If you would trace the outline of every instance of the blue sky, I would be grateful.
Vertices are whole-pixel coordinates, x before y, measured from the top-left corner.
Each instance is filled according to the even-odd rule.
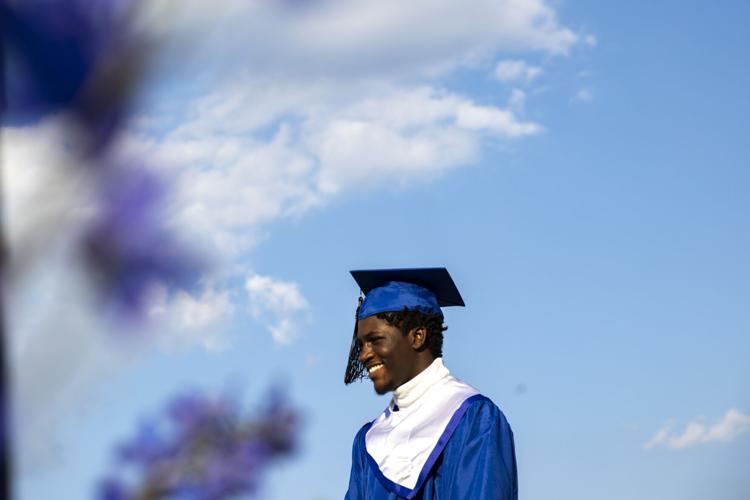
[[[358,292],[348,269],[446,265],[458,284],[468,307],[446,311],[445,363],[454,373],[493,399],[505,412],[515,432],[521,496],[527,499],[746,499],[750,493],[746,470],[750,452],[750,176],[746,122],[750,112],[748,3],[480,1],[473,4],[442,2],[313,2],[272,7],[228,1],[221,8],[188,1],[181,11],[150,9],[141,23],[164,43],[133,125],[122,138],[122,152],[147,156],[174,188],[163,218],[215,259],[215,265],[194,291],[155,289],[150,311],[154,325],[133,344],[113,335],[86,307],[87,285],[69,264],[65,237],[55,239],[15,291],[14,335],[21,464],[19,499],[86,498],[110,462],[112,447],[132,434],[139,419],[157,412],[163,400],[187,388],[239,388],[250,408],[280,379],[305,415],[301,452],[271,473],[264,489],[265,499],[341,499],[346,488],[353,433],[388,404],[365,383],[345,387],[342,382]],[[67,206],[65,228],[74,228],[87,213],[79,208],[86,183],[46,165],[61,153],[55,150],[54,117],[26,130],[7,129],[11,244],[44,222],[24,222],[24,202],[44,214]],[[50,177],[63,180],[52,201],[32,188]]]

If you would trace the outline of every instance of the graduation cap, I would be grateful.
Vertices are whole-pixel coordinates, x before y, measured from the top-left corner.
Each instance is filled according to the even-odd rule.
[[[441,307],[454,306],[466,306],[455,284],[446,268],[404,268],[400,269],[364,270],[350,271],[365,296],[360,308],[357,319],[361,319],[383,312],[399,311],[406,307],[428,313],[442,315]]]

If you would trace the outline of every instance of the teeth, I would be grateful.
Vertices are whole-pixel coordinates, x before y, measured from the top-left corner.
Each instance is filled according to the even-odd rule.
[[[383,367],[383,364],[378,364],[368,368],[368,371],[370,375],[372,374]]]

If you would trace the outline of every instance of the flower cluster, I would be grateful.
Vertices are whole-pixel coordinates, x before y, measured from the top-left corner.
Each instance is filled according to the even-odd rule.
[[[160,193],[157,182],[138,159],[122,160],[113,150],[114,140],[123,129],[154,50],[150,40],[134,29],[139,0],[0,0],[0,126],[32,126],[54,113],[61,128],[61,148],[77,157],[71,164],[86,171],[100,198],[100,210],[89,227],[84,228],[78,241],[86,268],[98,278],[99,297],[130,318],[141,316],[146,291],[155,281],[165,286],[186,284],[188,279],[196,277],[201,268],[176,245],[155,211]],[[0,301],[0,498],[10,498],[12,465],[7,436],[10,425],[2,308]],[[5,241],[0,241],[0,278],[6,280],[20,270],[8,268],[20,262],[5,259]],[[123,170],[123,164],[132,166]]]
[[[99,207],[79,241],[85,268],[93,274],[106,310],[123,313],[116,318],[140,319],[151,285],[188,287],[197,282],[203,266],[195,256],[188,254],[167,229],[158,211],[163,197],[163,187],[140,158],[119,158],[111,146],[124,127],[134,98],[146,73],[148,60],[155,48],[148,37],[136,30],[133,23],[140,5],[138,0],[32,0],[23,2],[0,1],[0,37],[6,56],[2,83],[7,95],[6,102],[0,102],[0,116],[3,124],[32,124],[53,112],[64,119],[63,147],[81,156],[74,164],[86,169],[100,199]]]
[[[116,476],[108,477],[99,484],[98,496],[100,500],[137,500],[168,498],[188,500],[217,500],[255,495],[260,487],[262,477],[267,467],[278,459],[293,454],[297,439],[298,415],[278,392],[271,392],[258,415],[252,416],[242,413],[237,402],[226,397],[215,399],[195,393],[178,397],[167,406],[163,421],[151,421],[143,424],[134,438],[120,447],[116,457],[117,463],[136,480],[129,483]]]
[[[139,319],[143,311],[150,287],[157,284],[166,284],[188,288],[196,278],[196,270],[202,269],[202,264],[196,256],[188,255],[164,225],[158,214],[165,186],[145,171],[135,168],[125,168],[118,172],[110,172],[99,193],[103,201],[102,206],[85,232],[81,241],[82,255],[99,288],[105,292],[103,298],[119,317]]]
[[[0,105],[5,123],[29,123],[51,113],[64,112],[81,130],[87,154],[99,154],[108,144],[120,127],[141,80],[150,51],[146,39],[132,31],[130,20],[138,5],[136,1],[33,0],[22,2],[0,1],[0,41],[7,51],[3,79],[7,101]]]

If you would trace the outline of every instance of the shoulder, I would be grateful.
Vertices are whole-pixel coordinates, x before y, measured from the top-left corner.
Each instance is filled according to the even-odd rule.
[[[368,422],[363,425],[362,425],[358,431],[355,436],[355,439],[357,439],[364,436],[372,425],[372,422]]]
[[[485,396],[477,395],[465,400],[466,407],[460,423],[447,443],[442,456],[442,486],[450,489],[450,498],[490,498],[517,499],[517,471],[513,433],[504,414],[497,405]]]
[[[467,406],[467,412],[491,416],[505,420],[506,418],[501,409],[488,397],[482,394],[477,394],[470,397],[464,402]]]
[[[489,398],[481,394],[477,394],[467,399],[462,406],[463,413],[461,416],[461,426],[471,428],[474,432],[485,433],[498,430],[505,432],[512,433],[507,418],[500,408]]]
[[[365,439],[365,435],[372,425],[372,423],[368,422],[359,429],[355,435],[353,442],[354,447],[364,443]]]
[[[366,447],[365,436],[371,425],[371,423],[367,423],[361,427],[354,437],[352,445],[352,462],[353,466],[358,463],[360,467],[364,467],[366,452]]]

